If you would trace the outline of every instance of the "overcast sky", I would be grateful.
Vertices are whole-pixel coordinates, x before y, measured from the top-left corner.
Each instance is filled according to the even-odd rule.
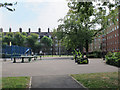
[[[20,26],[22,29],[23,27],[23,31],[26,32],[28,31],[28,27],[29,29],[30,27],[32,32],[38,31],[39,26],[40,27],[42,31],[43,32],[47,31],[47,30],[49,27],[51,31],[53,28],[57,28],[57,27],[59,23],[58,22],[57,23],[58,19],[62,18],[66,15],[68,11],[67,2],[66,0],[6,0],[6,2],[11,2],[9,3],[17,2],[17,6],[16,4],[14,7],[16,10],[13,12],[11,12],[4,8],[0,8],[0,28],[1,26],[4,30],[4,32],[8,31],[9,27],[11,27],[13,32],[19,31]],[[0,2],[4,2],[2,1],[0,1]]]

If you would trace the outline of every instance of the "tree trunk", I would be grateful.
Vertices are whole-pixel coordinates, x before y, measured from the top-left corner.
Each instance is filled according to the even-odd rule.
[[[88,49],[89,45],[88,47],[89,43],[88,45],[88,40],[86,40],[86,56],[88,56]]]

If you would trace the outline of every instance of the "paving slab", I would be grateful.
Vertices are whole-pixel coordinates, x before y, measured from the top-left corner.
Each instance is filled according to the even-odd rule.
[[[51,75],[47,76],[33,76],[32,79],[32,88],[81,88],[85,89],[82,85],[75,81],[71,76],[65,75]]]

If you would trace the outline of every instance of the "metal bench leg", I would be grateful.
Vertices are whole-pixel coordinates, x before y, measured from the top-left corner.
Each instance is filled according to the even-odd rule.
[[[16,59],[15,57],[13,63],[16,63]]]
[[[41,57],[40,55],[40,59],[41,61]]]
[[[34,60],[38,59],[36,58],[38,57],[34,57]]]
[[[28,58],[29,63],[31,60],[31,58]]]
[[[24,58],[22,58],[22,63],[24,63]]]

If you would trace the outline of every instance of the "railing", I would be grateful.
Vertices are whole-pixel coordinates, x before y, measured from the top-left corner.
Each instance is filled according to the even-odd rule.
[[[10,46],[6,45],[2,47],[2,56],[5,57],[9,57],[16,56],[25,55],[25,51],[28,49],[31,49],[27,47],[23,47],[15,45]],[[29,53],[26,54],[30,55],[31,54],[31,50]]]

